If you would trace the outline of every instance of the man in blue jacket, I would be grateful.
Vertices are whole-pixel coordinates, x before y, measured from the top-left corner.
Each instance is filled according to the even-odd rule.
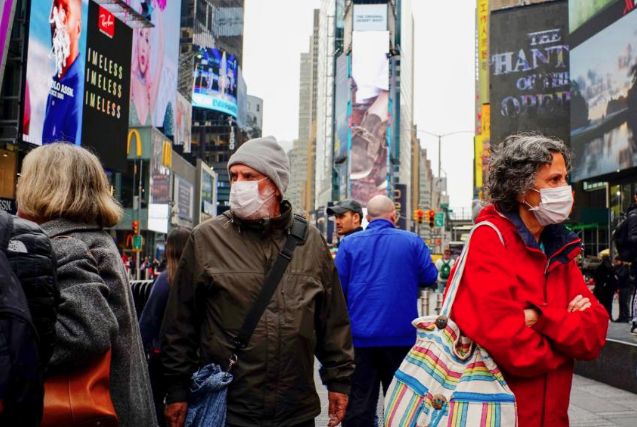
[[[396,214],[393,202],[385,196],[376,196],[367,203],[369,225],[366,230],[349,236],[342,241],[335,260],[348,306],[355,351],[355,371],[353,375],[348,409],[342,427],[373,426],[381,383],[385,394],[397,369],[416,339],[416,330],[410,322],[418,316],[417,303],[420,286],[434,285],[437,278],[437,270],[431,259],[429,249],[422,239],[415,234],[395,228]]]

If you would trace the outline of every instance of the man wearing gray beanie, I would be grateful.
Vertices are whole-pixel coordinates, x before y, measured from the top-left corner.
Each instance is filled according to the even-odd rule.
[[[288,157],[273,136],[246,141],[227,162],[231,183],[230,210],[194,229],[184,251],[172,287],[162,329],[165,342],[163,357],[168,393],[166,397],[166,416],[171,427],[182,427],[187,411],[191,376],[201,366],[212,362],[228,370],[228,360],[235,348],[234,340],[263,285],[268,272],[285,243],[294,218],[290,203],[283,198],[289,182],[290,169]],[[287,427],[312,427],[321,409],[313,378],[315,356],[321,364],[321,380],[328,388],[330,427],[336,426],[344,417],[353,369],[353,349],[348,313],[338,274],[324,240],[315,226],[308,226],[304,241],[297,246],[274,294],[246,346],[239,351],[237,363],[232,367],[233,380],[228,389],[226,426],[241,427],[260,425]]]

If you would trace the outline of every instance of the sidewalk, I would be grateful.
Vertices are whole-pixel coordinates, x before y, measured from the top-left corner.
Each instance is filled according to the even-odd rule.
[[[571,402],[569,413],[571,427],[637,427],[637,395],[579,376],[575,376],[571,396]],[[315,375],[318,393],[321,399],[322,407],[322,413],[316,420],[316,427],[326,427],[328,422],[328,408],[327,391],[321,384],[319,376]],[[383,407],[379,406],[379,414]]]

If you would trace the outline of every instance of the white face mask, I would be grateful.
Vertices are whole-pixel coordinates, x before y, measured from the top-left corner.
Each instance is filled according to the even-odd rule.
[[[231,211],[239,217],[245,219],[257,219],[252,217],[263,207],[266,202],[272,198],[275,194],[275,191],[265,199],[261,199],[259,192],[259,182],[260,182],[268,178],[264,178],[258,181],[238,181],[232,184],[229,199]]]
[[[539,205],[534,207],[525,202],[529,209],[533,213],[540,225],[545,226],[553,224],[558,224],[564,222],[569,216],[571,212],[573,204],[573,196],[571,186],[562,186],[553,188],[543,188],[539,190],[531,189],[539,193],[541,200]]]

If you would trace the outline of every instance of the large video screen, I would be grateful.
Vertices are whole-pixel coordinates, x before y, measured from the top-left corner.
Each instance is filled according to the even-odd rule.
[[[29,39],[27,61],[27,75],[23,116],[23,140],[38,145],[55,142],[63,141],[80,145],[82,140],[82,129],[88,12],[88,0],[32,0],[30,14]]]
[[[587,34],[588,38],[574,49],[571,54],[572,92],[571,125],[571,142],[575,155],[573,177],[575,181],[586,179],[637,166],[637,52],[635,42],[637,38],[637,13],[629,13],[624,16],[618,13],[616,22],[593,34]]]
[[[164,135],[173,136],[175,131],[176,101],[178,74],[179,40],[181,12],[181,1],[164,1],[152,2],[152,7],[143,9],[141,0],[126,0],[127,3],[152,23],[155,27],[135,29],[133,33],[133,41],[129,124],[133,127],[141,127],[152,126],[163,129]]]
[[[491,65],[490,72],[491,94],[491,144],[497,146],[510,134],[523,131],[536,131],[548,136],[557,137],[568,143],[570,132],[569,126],[570,106],[569,52],[567,23],[568,7],[567,1],[561,1],[514,9],[505,9],[492,13],[490,23],[490,47]]]
[[[388,173],[389,86],[389,31],[362,31],[353,33],[352,76],[352,109],[351,114],[350,191],[351,197],[358,201],[364,206],[375,195],[387,195]]]
[[[107,10],[91,0],[89,8],[86,59],[82,145],[92,147],[107,168],[119,171],[125,171],[127,167],[127,154],[126,150],[128,130],[130,80],[131,70],[132,30]]]
[[[237,97],[238,75],[238,63],[236,57],[216,48],[195,47],[194,84],[192,99],[193,106],[223,112],[236,118],[238,114]]]

